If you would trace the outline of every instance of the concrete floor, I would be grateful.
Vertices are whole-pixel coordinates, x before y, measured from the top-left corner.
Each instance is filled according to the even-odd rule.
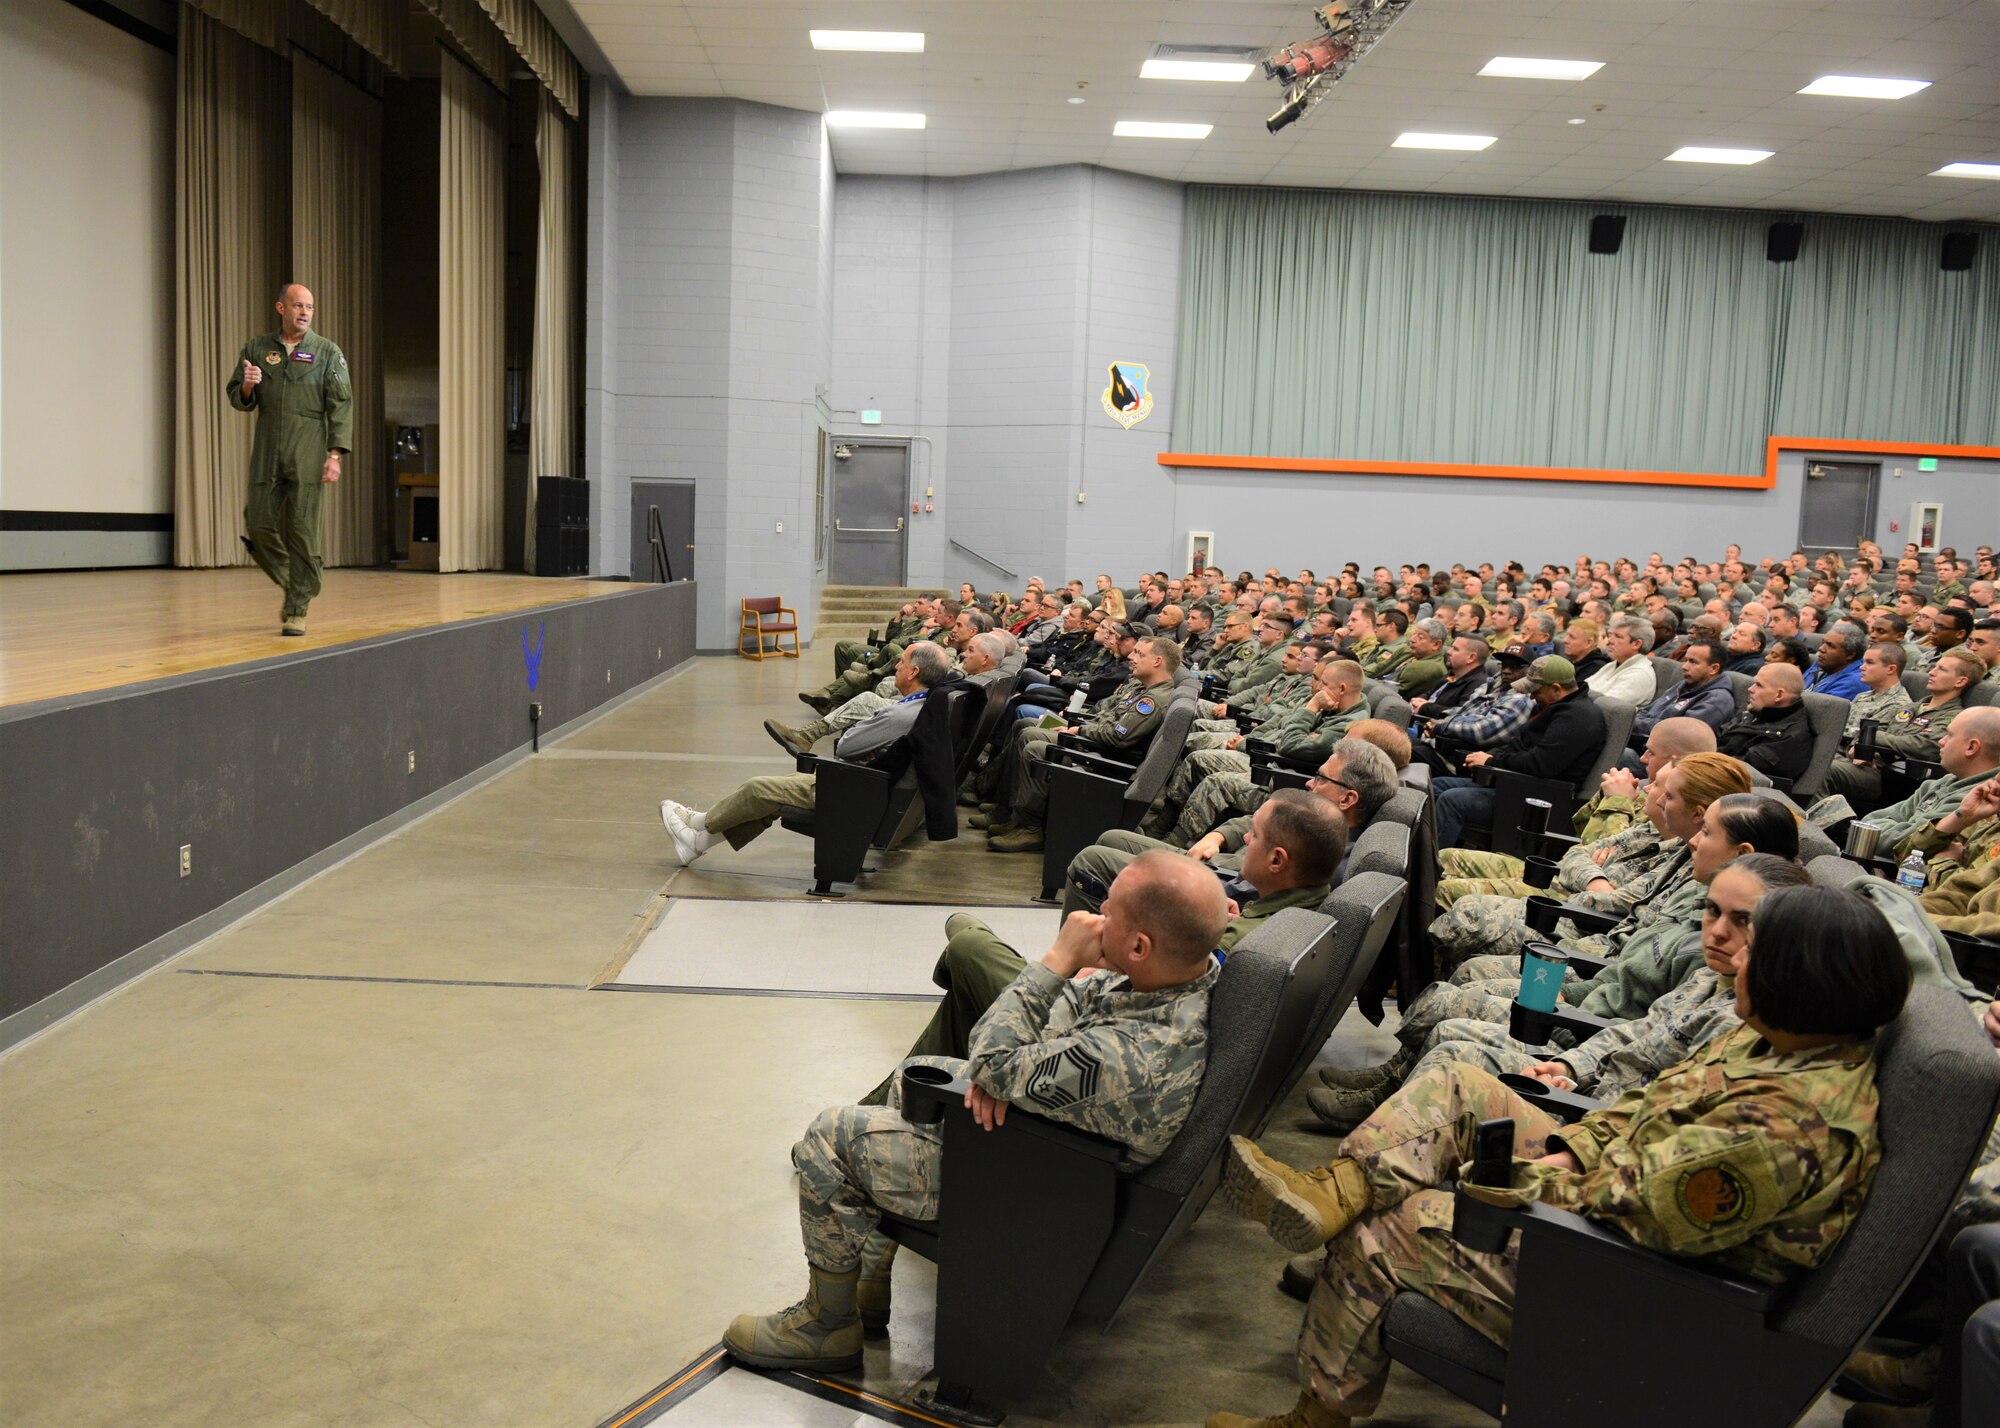
[[[801,717],[795,690],[825,677],[812,650],[802,663],[713,658],[326,874],[1,1059],[0,1421],[10,1425],[592,1428],[712,1346],[732,1313],[789,1304],[803,1287],[788,1146],[817,1109],[872,1086],[929,1013],[910,1002],[620,993],[585,989],[639,929],[660,894],[795,898],[809,882],[809,848],[783,832],[676,873],[655,810],[663,795],[701,807],[743,778],[788,766],[758,722]],[[1113,1332],[1073,1331],[1013,1424],[1191,1424],[1217,1406],[1271,1412],[1289,1405],[1298,1308],[1273,1288],[1282,1253],[1216,1208],[1154,1274]],[[889,855],[859,896],[901,902],[1000,903],[1032,894],[1040,860],[992,855],[968,838]],[[900,1394],[928,1371],[930,1267],[904,1256],[893,1335],[869,1349],[868,1386]],[[1398,1369],[1378,1422],[1455,1424],[1487,1421]],[[1328,1048],[1343,1063],[1379,1058],[1384,1035],[1351,1017]],[[1303,1163],[1327,1145],[1283,1112],[1268,1144]]]

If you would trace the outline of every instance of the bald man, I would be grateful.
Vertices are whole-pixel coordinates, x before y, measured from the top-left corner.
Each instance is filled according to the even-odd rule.
[[[314,296],[303,285],[292,283],[280,288],[275,305],[279,328],[246,343],[225,388],[233,409],[258,414],[251,461],[244,542],[254,561],[283,591],[280,634],[303,637],[308,606],[321,589],[321,530],[324,487],[341,479],[343,455],[352,449],[352,387],[346,360],[339,347],[310,329],[314,313]]]

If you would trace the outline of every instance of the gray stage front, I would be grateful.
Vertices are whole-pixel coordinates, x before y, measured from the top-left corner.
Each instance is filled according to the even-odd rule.
[[[629,591],[0,711],[0,1025],[13,1041],[69,1010],[76,996],[121,958],[198,921],[328,849],[528,746],[530,702],[540,702],[544,735],[678,666],[694,654],[695,586],[692,582]],[[179,851],[193,844],[192,873],[180,876]]]

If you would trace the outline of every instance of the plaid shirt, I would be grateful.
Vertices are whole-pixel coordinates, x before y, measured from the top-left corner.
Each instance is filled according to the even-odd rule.
[[[1435,736],[1477,748],[1487,748],[1509,739],[1527,724],[1534,710],[1532,697],[1514,691],[1504,677],[1497,676],[1489,687],[1452,712],[1434,726]]]

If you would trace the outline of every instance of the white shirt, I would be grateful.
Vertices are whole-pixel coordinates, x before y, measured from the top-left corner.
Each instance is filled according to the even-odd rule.
[[[1648,656],[1641,651],[1621,663],[1606,664],[1584,682],[1594,697],[1614,699],[1643,709],[1656,697],[1656,675]]]

